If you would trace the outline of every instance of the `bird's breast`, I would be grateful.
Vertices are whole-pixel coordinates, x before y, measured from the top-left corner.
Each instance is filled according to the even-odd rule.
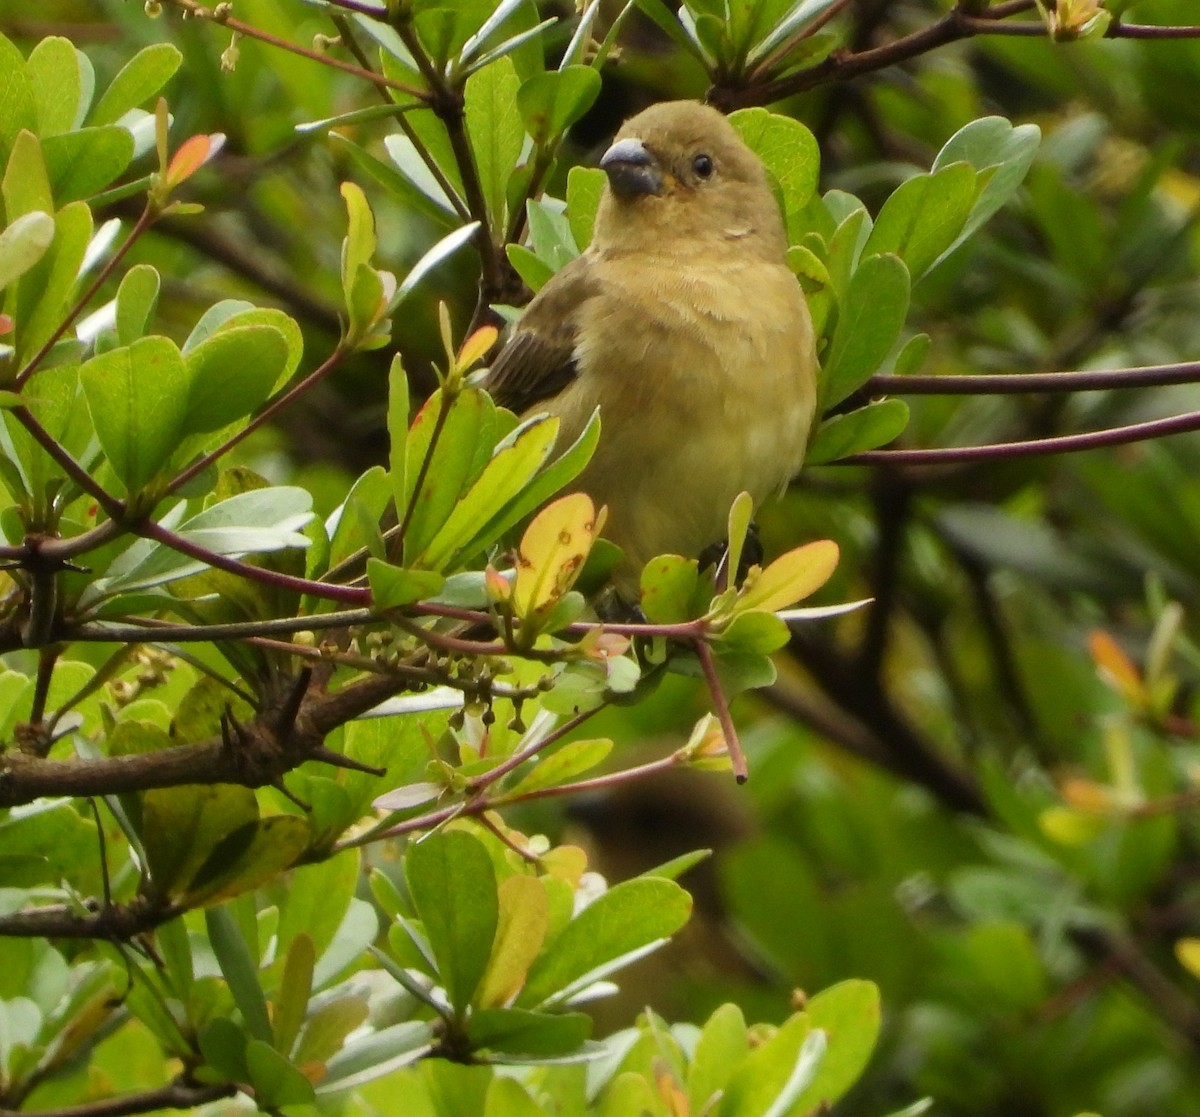
[[[759,502],[799,471],[813,410],[816,366],[810,318],[796,279],[781,265],[757,263],[723,268],[677,266],[598,269],[602,288],[581,317],[576,352],[579,376],[554,402],[566,435],[572,435],[599,405],[602,425],[600,444],[580,483],[597,501],[609,505],[609,536],[623,548],[635,568],[657,554],[671,552],[692,556],[722,536],[731,500],[745,489]]]

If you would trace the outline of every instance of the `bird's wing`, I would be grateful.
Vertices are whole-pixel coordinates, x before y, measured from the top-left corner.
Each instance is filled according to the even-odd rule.
[[[576,347],[581,307],[600,292],[600,284],[588,259],[583,256],[564,267],[545,285],[520,318],[511,337],[492,366],[483,384],[500,405],[520,414],[556,395],[571,383],[578,374]]]

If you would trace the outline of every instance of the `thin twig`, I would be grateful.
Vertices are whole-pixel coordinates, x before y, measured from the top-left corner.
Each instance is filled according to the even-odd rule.
[[[158,216],[158,209],[147,204],[122,244],[102,266],[95,277],[42,346],[17,374],[12,383],[13,388],[20,389],[37,371],[41,363],[86,307],[97,292],[113,273],[129,251]]]
[[[195,543],[153,521],[145,520],[131,526],[131,530],[143,537],[153,539],[177,551],[214,568],[266,585],[358,606],[367,605],[370,601],[370,590],[327,584],[255,566],[240,560],[216,553]]]
[[[334,68],[370,82],[403,92],[423,101],[428,101],[429,96],[427,92],[392,78],[359,67],[313,49],[306,48],[230,16],[221,14],[192,0],[167,0],[171,4],[195,18],[207,20],[236,32],[240,35],[260,41],[325,66]]]
[[[871,377],[862,388],[866,395],[993,395],[1076,392],[1200,383],[1200,360],[1168,364],[1104,370],[958,375],[904,375],[882,374]]]
[[[760,83],[749,83],[739,87],[713,86],[708,93],[708,100],[726,112],[736,108],[772,103],[820,86],[843,81],[898,64],[943,46],[995,28],[1005,17],[1033,10],[1035,0],[1010,0],[992,7],[984,16],[970,15],[957,6],[935,22],[909,35],[880,46],[857,52],[836,52],[815,65],[777,79]]]
[[[163,491],[164,496],[172,494],[226,454],[235,446],[270,420],[295,400],[329,375],[347,356],[348,350],[340,343],[319,367],[290,388],[274,398],[256,415],[232,434],[220,445],[198,459],[170,480]]]
[[[1106,33],[1106,37],[1137,39],[1181,39],[1200,38],[1200,26],[1166,26],[1126,24],[1115,22],[1110,25]]]
[[[153,643],[210,642],[241,639],[275,633],[292,633],[313,630],[348,627],[380,622],[381,618],[369,608],[314,615],[222,624],[181,625],[150,618],[128,624],[98,622],[87,624],[62,635],[64,639],[84,641]]]
[[[738,783],[744,783],[748,778],[748,766],[727,701],[721,687],[712,650],[707,641],[701,638],[693,641],[693,647],[702,668],[714,710],[720,724],[733,771]]]
[[[125,512],[125,505],[101,486],[82,465],[71,456],[67,451],[41,424],[26,406],[10,408],[9,414],[15,418],[75,484],[85,493],[93,497],[112,519],[119,520]]]
[[[1156,439],[1172,435],[1200,430],[1200,412],[1191,412],[1181,415],[1080,434],[958,448],[874,450],[856,454],[840,460],[837,464],[916,465],[970,464],[1090,450]]]

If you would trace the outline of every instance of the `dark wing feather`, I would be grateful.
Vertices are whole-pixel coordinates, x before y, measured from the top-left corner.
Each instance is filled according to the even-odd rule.
[[[483,385],[500,405],[520,414],[561,392],[579,373],[575,353],[580,310],[586,301],[598,293],[599,287],[586,258],[579,258],[560,270],[535,297],[515,326],[513,334],[493,364]]]

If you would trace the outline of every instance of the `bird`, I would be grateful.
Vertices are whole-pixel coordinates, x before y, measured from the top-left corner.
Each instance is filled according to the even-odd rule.
[[[720,111],[696,101],[673,101],[655,104],[626,121],[598,163],[606,178],[589,247],[547,281],[525,309],[482,382],[498,404],[525,416],[545,412],[559,419],[559,445],[570,445],[599,408],[601,434],[593,456],[572,487],[608,510],[603,534],[624,552],[611,577],[620,601],[636,608],[642,567],[661,553],[694,558],[726,537],[730,504],[745,489],[758,505],[799,473],[814,412],[818,364],[812,322],[801,287],[786,264],[787,226],[763,165]]]

